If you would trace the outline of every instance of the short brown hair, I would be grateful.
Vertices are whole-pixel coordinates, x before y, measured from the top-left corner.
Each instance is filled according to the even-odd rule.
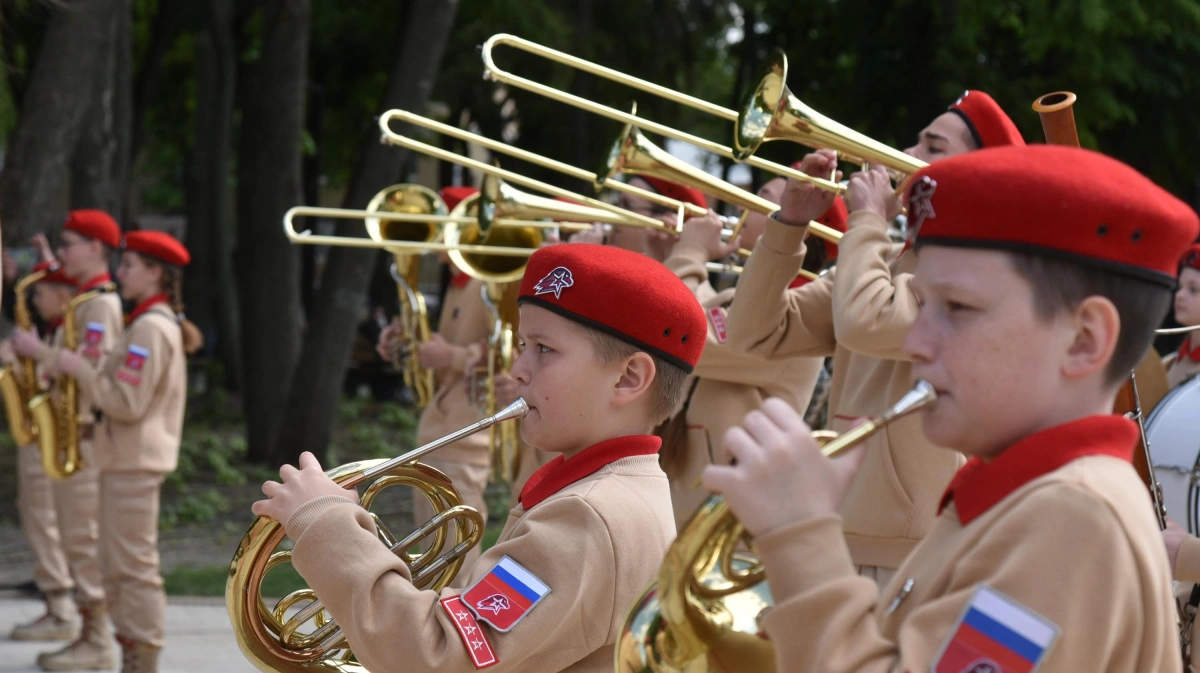
[[[655,366],[655,375],[648,391],[650,405],[651,421],[656,425],[672,415],[682,398],[684,390],[684,383],[688,375],[684,369],[615,336],[579,323],[573,323],[587,335],[592,344],[594,355],[601,364],[607,365],[640,352],[646,353],[652,360]]]
[[[1032,286],[1035,311],[1039,318],[1048,321],[1064,312],[1073,310],[1089,296],[1102,296],[1113,303],[1119,315],[1120,331],[1115,349],[1105,373],[1106,384],[1115,384],[1128,377],[1145,356],[1154,338],[1154,331],[1165,318],[1172,300],[1172,291],[1164,285],[1062,259],[1021,252],[1009,252],[1014,270]]]

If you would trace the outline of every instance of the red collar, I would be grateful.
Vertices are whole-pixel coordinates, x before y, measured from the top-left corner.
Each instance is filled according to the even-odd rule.
[[[656,454],[661,446],[661,438],[650,435],[632,435],[606,440],[585,449],[567,461],[561,454],[533,473],[527,481],[521,492],[519,500],[525,509],[530,509],[564,488],[596,472],[607,465],[626,457]]]
[[[156,305],[162,303],[167,303],[170,297],[165,293],[159,293],[148,298],[137,305],[126,318],[125,322],[126,326],[130,325],[140,316],[147,312]]]
[[[1182,344],[1177,357],[1177,361],[1181,362],[1186,359],[1195,362],[1200,362],[1200,342],[1193,349],[1191,346],[1191,335],[1189,335]]]
[[[104,272],[79,285],[78,292],[80,294],[91,291],[111,282],[111,277],[108,272]]]
[[[452,272],[450,280],[452,286],[456,288],[463,288],[470,282],[472,277],[465,273],[456,273]]]
[[[803,275],[799,275],[788,285],[788,289],[792,289],[800,287],[810,282],[810,279]]]
[[[939,514],[953,499],[961,522],[966,525],[1022,486],[1079,458],[1095,455],[1105,455],[1131,461],[1138,438],[1138,429],[1134,422],[1119,415],[1097,415],[1060,425],[1031,435],[1011,446],[989,462],[973,457],[956,473],[942,497]]]
[[[64,319],[60,317],[52,319],[47,323],[47,333],[52,334],[55,332],[63,325]]]

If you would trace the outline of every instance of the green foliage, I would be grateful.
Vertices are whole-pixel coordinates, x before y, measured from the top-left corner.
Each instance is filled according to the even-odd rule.
[[[181,567],[164,574],[165,591],[170,595],[197,596],[224,596],[229,570],[228,565],[196,568]],[[267,574],[262,582],[262,595],[268,598],[280,598],[294,591],[307,588],[303,580],[290,564],[282,564]]]

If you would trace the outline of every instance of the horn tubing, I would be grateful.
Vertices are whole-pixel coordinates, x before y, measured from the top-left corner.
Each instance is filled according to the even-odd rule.
[[[1073,113],[1073,107],[1077,98],[1074,93],[1062,91],[1043,95],[1033,102],[1032,109],[1039,114],[1047,144],[1080,147],[1078,135]]]
[[[734,110],[713,105],[687,95],[584,61],[575,57],[508,34],[497,34],[488,39],[482,47],[482,56],[485,67],[485,76],[497,82],[532,92],[562,103],[586,110],[595,114],[694,145],[706,151],[736,160],[733,149],[705,139],[589,100],[512,74],[497,67],[492,57],[492,51],[495,46],[506,45],[541,56],[554,61],[579,68],[585,71],[709,113],[728,121],[736,122],[738,115]],[[812,184],[837,194],[845,193],[846,187],[832,181],[814,177],[784,165],[751,156],[743,162],[750,166]]]
[[[478,218],[469,216],[431,215],[416,213],[405,213],[305,206],[298,206],[291,209],[293,216],[308,217],[322,217],[334,219],[376,219],[384,221],[425,223],[438,224],[478,224]],[[574,221],[527,220],[514,218],[501,218],[492,222],[492,226],[548,228],[564,228],[576,230],[588,229],[592,225]],[[409,241],[396,241],[402,245]]]
[[[464,252],[503,256],[529,256],[536,250],[523,248],[494,247],[477,245],[452,245],[437,243],[428,243],[393,241],[382,242],[364,238],[320,235],[314,235],[308,230],[301,232],[295,230],[293,219],[297,214],[304,215],[306,212],[313,216],[337,217],[345,212],[338,209],[324,209],[309,207],[294,207],[285,213],[283,223],[285,234],[292,243],[302,244],[385,249],[392,251],[441,251],[460,250]],[[328,210],[331,214],[318,214],[311,211]]]
[[[895,404],[878,417],[861,424],[842,434],[836,439],[822,447],[822,453],[826,456],[832,458],[855,445],[884,426],[900,417],[918,410],[936,401],[937,395],[932,385],[923,380],[918,380],[914,387]]]

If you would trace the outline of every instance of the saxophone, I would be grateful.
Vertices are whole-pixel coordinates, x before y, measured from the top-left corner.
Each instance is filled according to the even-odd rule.
[[[11,433],[18,446],[30,445],[35,441],[37,428],[32,422],[27,411],[29,402],[39,390],[36,363],[33,358],[20,358],[21,367],[18,373],[8,366],[0,368],[0,391]],[[30,330],[33,324],[28,304],[27,291],[30,286],[44,277],[53,269],[30,274],[20,279],[15,285],[16,303],[14,307],[14,315],[16,327],[23,330]]]
[[[77,383],[74,377],[59,375],[48,390],[29,402],[28,409],[33,421],[45,472],[50,477],[57,480],[66,479],[84,467],[80,452],[80,413],[78,407]],[[79,305],[97,296],[115,290],[115,284],[108,283],[97,289],[83,293],[71,299],[65,310],[63,326],[63,349],[74,351],[79,346],[75,310]]]

